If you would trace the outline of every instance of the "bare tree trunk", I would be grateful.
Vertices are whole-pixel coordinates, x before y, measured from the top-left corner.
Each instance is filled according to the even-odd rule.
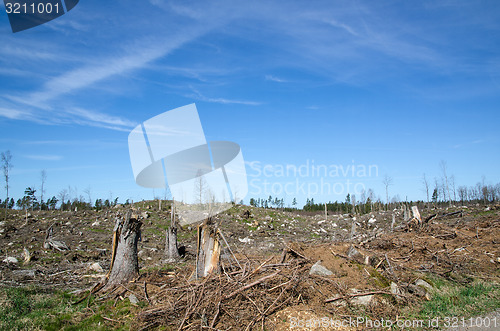
[[[107,287],[128,282],[138,275],[139,271],[137,252],[137,247],[141,232],[140,228],[143,223],[138,220],[138,216],[132,216],[132,211],[129,210],[124,219],[117,217],[114,230],[112,258]]]
[[[328,217],[327,210],[327,205],[325,202],[324,206],[325,204],[325,221],[327,221],[327,215]]]
[[[166,234],[165,253],[167,258],[167,262],[173,262],[180,258],[177,242],[177,224],[175,214],[175,207],[173,199],[171,209],[171,222],[170,227],[166,230]]]

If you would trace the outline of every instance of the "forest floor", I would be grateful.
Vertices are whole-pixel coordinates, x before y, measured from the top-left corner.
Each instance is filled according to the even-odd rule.
[[[374,212],[360,216],[329,214],[326,221],[324,213],[289,212],[238,205],[215,217],[230,249],[224,244],[221,261],[221,272],[200,280],[193,280],[197,240],[197,226],[193,225],[178,229],[178,244],[185,247],[186,255],[176,263],[164,262],[165,231],[170,223],[169,205],[160,212],[157,201],[145,201],[134,205],[143,222],[141,240],[138,246],[140,273],[138,279],[111,292],[88,295],[91,288],[106,275],[111,263],[112,235],[116,216],[125,213],[128,207],[120,205],[104,211],[31,211],[28,215],[23,211],[12,210],[0,225],[0,329],[101,329],[274,330],[302,329],[309,330],[343,329],[348,330],[383,329],[439,329],[478,326],[500,329],[500,319],[479,317],[500,308],[500,205],[421,209],[422,219],[438,214],[418,229],[405,220],[401,210]],[[49,226],[53,232],[53,240],[64,242],[70,249],[61,251],[43,248]]]

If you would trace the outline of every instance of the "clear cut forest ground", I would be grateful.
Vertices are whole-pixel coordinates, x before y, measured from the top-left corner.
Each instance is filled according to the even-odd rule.
[[[179,245],[186,247],[186,256],[177,263],[165,263],[163,254],[166,229],[170,221],[169,207],[159,212],[157,201],[146,201],[134,205],[143,222],[142,236],[138,249],[140,276],[133,281],[110,292],[98,292],[88,297],[89,290],[107,273],[111,259],[112,234],[116,215],[126,213],[125,205],[102,211],[33,211],[27,220],[24,211],[9,211],[8,220],[0,222],[0,329],[19,329],[76,330],[87,329],[246,330],[287,330],[295,326],[311,330],[335,329],[357,330],[386,328],[399,329],[432,329],[480,323],[500,326],[500,320],[494,318],[470,320],[470,316],[483,316],[500,307],[500,205],[421,209],[423,219],[432,214],[439,214],[420,229],[410,229],[401,211],[382,211],[355,217],[355,238],[351,238],[353,215],[329,215],[326,221],[323,213],[289,212],[238,205],[215,217],[234,255],[226,248],[222,253],[221,272],[202,280],[189,280],[194,270],[196,245],[196,226],[186,226],[178,231]],[[69,250],[59,251],[43,247],[47,229],[52,226],[55,240],[65,242]],[[396,215],[396,227],[391,231],[392,213]],[[316,273],[310,271],[318,261],[321,266]],[[441,216],[456,211],[463,212],[450,216]],[[31,260],[25,262],[28,251]]]

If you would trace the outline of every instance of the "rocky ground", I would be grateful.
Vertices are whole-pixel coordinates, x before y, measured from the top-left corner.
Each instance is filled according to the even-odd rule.
[[[130,293],[145,303],[138,313],[134,328],[181,327],[189,329],[211,328],[226,329],[264,328],[274,330],[287,330],[293,322],[329,318],[333,321],[346,321],[353,316],[371,318],[383,316],[395,320],[409,314],[407,306],[417,306],[434,298],[437,278],[465,285],[480,281],[496,284],[500,282],[500,211],[498,206],[476,206],[421,210],[422,220],[437,214],[420,228],[403,219],[403,210],[381,211],[361,216],[329,214],[326,220],[324,213],[288,212],[244,206],[236,206],[215,218],[234,255],[226,248],[223,253],[227,260],[220,273],[202,282],[188,282],[194,269],[197,225],[186,226],[178,231],[179,245],[184,246],[187,254],[176,264],[164,263],[165,231],[171,222],[168,205],[160,211],[158,201],[147,201],[133,205],[143,222],[142,235],[138,250],[141,277],[117,297],[125,300]],[[10,211],[7,220],[0,222],[0,284],[5,287],[31,285],[61,289],[75,293],[88,289],[103,277],[109,268],[111,259],[112,233],[116,216],[125,213],[128,206],[120,206],[103,211]],[[337,325],[339,329],[364,329],[367,325],[344,324]],[[52,242],[60,249],[44,246],[50,228]],[[309,329],[320,330],[322,325],[309,325]],[[111,329],[117,322],[104,320]]]

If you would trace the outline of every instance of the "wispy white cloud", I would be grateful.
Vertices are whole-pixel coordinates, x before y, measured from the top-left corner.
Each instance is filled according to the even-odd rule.
[[[360,35],[356,32],[355,32],[353,28],[348,25],[337,21],[333,19],[328,19],[324,20],[325,23],[334,27],[340,28],[344,30],[350,34],[356,37],[357,37]]]
[[[486,140],[482,139],[476,139],[471,141],[465,142],[458,144],[456,144],[452,147],[455,149],[459,149],[464,147],[468,147],[472,146],[486,142]]]
[[[22,119],[27,119],[30,115],[29,113],[15,109],[11,108],[6,108],[0,107],[0,117],[4,117],[9,119],[13,119],[17,120]]]
[[[313,105],[309,106],[307,106],[306,109],[312,110],[316,110],[320,109],[320,107]]]
[[[219,98],[215,98],[207,97],[203,95],[198,91],[194,89],[193,90],[194,94],[191,94],[187,96],[200,100],[201,101],[202,101],[214,103],[227,104],[237,104],[255,106],[261,105],[262,103],[257,101],[239,100],[233,99]]]
[[[149,47],[130,47],[134,50],[127,55],[103,59],[102,64],[95,65],[93,64],[72,70],[54,78],[45,83],[41,89],[30,94],[25,98],[15,98],[16,101],[32,105],[37,105],[44,104],[53,99],[72,92],[89,87],[99,82],[108,78],[123,74],[129,71],[139,69],[148,63],[166,55],[169,52],[179,47],[194,36],[185,36],[170,40],[166,43],[161,41],[152,42]]]
[[[0,116],[12,119],[34,121],[38,116],[28,117],[43,110],[43,118],[54,124],[64,124],[73,123],[122,131],[128,130],[136,124],[121,117],[109,115],[102,111],[85,109],[85,107],[61,106],[69,103],[64,101],[64,97],[76,95],[82,90],[89,89],[95,89],[98,84],[111,79],[128,74],[133,71],[144,69],[154,62],[211,30],[214,26],[220,24],[215,20],[204,18],[202,22],[195,22],[191,25],[168,35],[149,37],[138,37],[132,42],[128,41],[120,47],[124,52],[103,53],[93,58],[86,59],[85,64],[75,67],[45,81],[39,88],[30,91],[18,92],[17,94],[5,93],[2,97],[14,105],[14,109],[30,109],[38,111],[7,111],[5,107],[0,112]],[[0,50],[11,55],[30,56],[26,49],[10,50],[4,47]],[[52,54],[42,53],[34,56],[38,58],[43,57],[52,58]],[[219,99],[213,99],[214,102],[233,103],[233,100]],[[189,73],[187,69],[179,69],[183,74],[196,76],[196,73]],[[78,104],[73,99],[71,104]],[[20,74],[18,71],[10,74]]]
[[[64,158],[62,157],[64,156],[56,155],[43,154],[39,155],[24,155],[24,157],[29,159],[43,161],[58,161]]]
[[[66,111],[68,114],[73,115],[80,119],[101,125],[108,125],[113,127],[117,127],[132,128],[138,124],[136,123],[120,117],[110,115],[103,113],[81,108],[71,108]]]
[[[265,78],[267,80],[281,83],[285,83],[289,81],[272,75],[266,75]]]

